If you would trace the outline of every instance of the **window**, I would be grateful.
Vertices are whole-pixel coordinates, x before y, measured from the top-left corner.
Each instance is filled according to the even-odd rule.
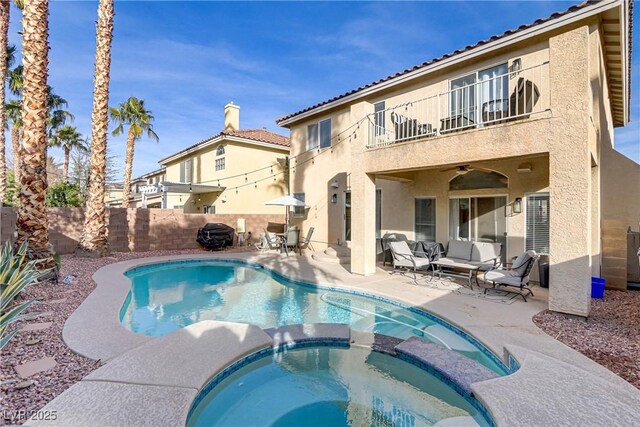
[[[206,214],[215,214],[215,206],[213,205],[206,205],[204,206],[203,207],[203,213]]]
[[[224,157],[215,160],[215,169],[216,171],[220,171],[225,169],[225,159]]]
[[[375,136],[384,135],[385,125],[385,100],[374,104],[374,114]]]
[[[472,170],[464,174],[454,177],[449,183],[449,191],[461,190],[484,189],[508,188],[508,178],[505,176],[499,173],[491,171],[488,172],[484,171]]]
[[[173,209],[183,209],[184,207],[184,205],[175,205],[174,204]]]
[[[220,156],[225,154],[225,150],[224,146],[221,145],[217,147],[216,152],[216,156]]]
[[[436,198],[415,198],[415,224],[414,228],[415,232],[415,241],[429,241],[433,242],[436,241]]]
[[[331,146],[331,119],[327,119],[307,126],[307,151],[318,148],[326,148]]]
[[[305,207],[303,206],[294,206],[293,209],[293,215],[297,217],[301,217],[304,216],[305,212]],[[294,193],[293,196],[296,199],[302,202],[305,202],[305,193]]]
[[[180,182],[186,183],[189,182],[189,183],[193,181],[193,159],[189,159],[180,163]]]
[[[550,202],[548,193],[526,195],[526,250],[533,250],[538,253],[548,255],[549,253],[549,222]]]
[[[381,238],[382,214],[382,189],[376,189],[376,219],[375,217],[376,223],[376,238]]]
[[[508,114],[508,68],[506,63],[450,80],[450,90],[449,107],[451,117],[461,116],[459,123],[464,124],[491,120],[493,118]]]

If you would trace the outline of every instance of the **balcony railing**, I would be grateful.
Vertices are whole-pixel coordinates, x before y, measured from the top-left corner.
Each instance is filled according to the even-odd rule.
[[[369,115],[369,125],[368,148],[378,147],[411,140],[434,137],[468,129],[479,128],[526,118],[549,109],[550,103],[548,76],[548,62],[539,65],[519,70],[511,70],[507,73],[489,78],[483,78],[476,82],[441,93],[401,104]]]

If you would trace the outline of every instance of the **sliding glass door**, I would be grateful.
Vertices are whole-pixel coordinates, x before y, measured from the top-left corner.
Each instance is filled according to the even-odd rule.
[[[450,208],[449,235],[451,240],[475,241],[492,242],[501,243],[503,247],[503,254],[506,253],[506,224],[505,207],[507,203],[507,196],[475,197],[451,198],[449,204]]]

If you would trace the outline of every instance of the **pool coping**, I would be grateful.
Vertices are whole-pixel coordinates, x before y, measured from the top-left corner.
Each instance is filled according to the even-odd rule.
[[[533,334],[525,328],[503,328],[474,326],[466,327],[453,316],[443,315],[419,304],[417,310],[431,312],[484,344],[483,335],[494,344],[487,347],[496,352],[496,339],[491,335],[499,332],[505,335],[499,339],[504,361],[520,367],[517,374],[472,384],[471,388],[476,398],[487,408],[497,425],[524,424],[527,419],[534,425],[556,423],[569,420],[579,413],[588,415],[592,425],[602,425],[613,416],[623,425],[640,417],[640,410],[619,404],[620,400],[632,402],[640,397],[640,392],[628,383],[583,356],[543,334]],[[131,285],[124,273],[132,268],[158,263],[184,260],[205,259],[217,260],[226,259],[258,264],[291,281],[302,281],[312,285],[311,281],[304,280],[287,270],[287,261],[277,256],[264,256],[254,254],[223,253],[219,254],[197,254],[142,258],[110,264],[96,271],[93,276],[97,287],[74,313],[68,318],[63,330],[64,342],[74,351],[87,357],[108,361],[156,339],[132,333],[120,323],[120,310],[129,292]],[[539,374],[540,365],[550,372],[567,370],[567,361],[578,361],[572,367],[580,373],[579,394],[599,396],[601,404],[596,408],[587,400],[569,406],[556,405],[555,411],[547,411],[536,404],[539,391],[531,392],[515,386],[518,381],[528,380],[535,383]],[[416,306],[414,302],[401,295],[393,295],[391,291],[367,288],[367,280],[360,280],[348,285],[339,281],[322,283],[316,279],[317,285],[348,291],[358,290],[366,294],[388,299],[407,306]],[[566,384],[555,384],[551,375],[548,387],[558,399],[575,397],[576,391]],[[505,395],[517,396],[521,402],[533,402],[525,412],[509,410],[513,403],[513,399],[503,399]],[[604,383],[610,394],[603,396],[600,392]],[[536,338],[530,344],[526,341],[532,337]],[[610,410],[602,410],[608,403]],[[347,274],[345,280],[355,276]],[[599,384],[590,388],[589,384]]]

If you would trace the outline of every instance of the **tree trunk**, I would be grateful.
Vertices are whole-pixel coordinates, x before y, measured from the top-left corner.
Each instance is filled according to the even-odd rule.
[[[51,256],[52,252],[49,244],[48,233],[48,222],[46,204],[47,176],[47,91],[48,56],[48,0],[32,0],[25,3],[23,11],[23,52],[24,80],[22,109],[23,133],[21,152],[21,190],[19,196],[21,205],[18,211],[17,224],[18,235],[17,244],[27,241],[30,251],[30,257],[44,260],[40,266],[51,267],[55,265]]]
[[[135,139],[135,135],[132,128],[130,127],[128,132],[127,139],[126,152],[125,165],[123,189],[123,197],[122,208],[129,208],[129,199],[131,192],[131,184],[132,166],[134,154]]]
[[[20,132],[18,127],[14,123],[11,128],[11,134],[13,157],[14,179],[15,186],[18,186],[20,181]]]
[[[5,106],[6,102],[5,89],[5,85],[7,70],[7,58],[8,34],[10,11],[10,4],[9,0],[0,0],[0,82],[3,82],[0,85],[0,206],[5,202],[6,192],[6,168],[5,145],[5,135],[6,115]]]
[[[114,10],[114,0],[99,0],[98,11],[98,18],[96,26],[96,53],[94,77],[94,91],[92,117],[91,153],[89,189],[85,212],[85,221],[79,246],[76,255],[97,257],[104,256],[109,252],[107,236],[107,214],[105,202],[105,178],[107,158],[108,106],[111,56]]]
[[[71,148],[67,145],[66,145],[62,148],[64,148],[64,158],[63,169],[63,173],[64,183],[68,182],[68,181],[69,160]]]

